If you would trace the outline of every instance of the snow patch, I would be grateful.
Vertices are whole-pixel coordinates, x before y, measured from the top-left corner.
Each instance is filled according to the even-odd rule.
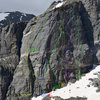
[[[86,97],[87,99],[88,100],[99,100],[100,98],[100,92],[97,93],[97,91],[96,93],[97,87],[95,87],[92,85],[92,81],[91,81],[88,79],[98,78],[97,74],[95,74],[100,72],[100,65],[98,66],[93,66],[93,70],[92,70],[84,76],[79,80],[74,83],[68,83],[68,85],[67,86],[60,89],[55,90],[57,91],[52,91],[51,94],[53,96],[59,96],[64,99],[67,99],[73,97],[78,97],[76,96],[81,97]],[[43,98],[44,97],[40,96],[36,98],[33,97],[32,100],[42,100]]]
[[[61,2],[57,4],[53,9],[61,7],[63,4],[63,2]]]
[[[10,14],[8,13],[0,13],[0,21],[4,20],[5,18],[6,17]]]
[[[34,97],[30,100],[41,100],[45,97],[40,96],[36,98]]]
[[[26,34],[24,34],[25,37],[31,34],[33,32],[31,31]]]
[[[22,13],[23,16],[27,16],[26,13]]]
[[[24,16],[21,16],[20,19],[20,21],[22,21],[22,17]]]
[[[63,2],[59,3],[56,5],[56,8],[58,8],[62,6],[63,4]]]
[[[65,87],[61,89],[59,89],[55,91],[52,92],[52,96],[59,96],[64,99],[67,99],[71,97],[78,97],[76,96],[81,97],[86,97],[87,99],[88,100],[98,100],[100,97],[100,93],[98,93],[96,92],[97,88],[97,87],[92,86],[92,82],[88,79],[92,78],[90,79],[97,78],[98,78],[98,76],[94,74],[97,73],[100,71],[100,65],[98,66],[89,73],[82,77],[82,79],[79,79],[81,80],[75,82],[74,84],[70,83],[67,83],[69,84]],[[87,86],[90,85],[90,87]],[[94,98],[96,99],[93,99]]]

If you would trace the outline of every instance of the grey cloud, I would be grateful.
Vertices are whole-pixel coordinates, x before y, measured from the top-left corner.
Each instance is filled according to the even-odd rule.
[[[59,1],[57,0],[0,0],[0,12],[13,11],[20,11],[25,13],[29,13],[33,14],[38,15],[44,12],[50,5],[53,1]]]

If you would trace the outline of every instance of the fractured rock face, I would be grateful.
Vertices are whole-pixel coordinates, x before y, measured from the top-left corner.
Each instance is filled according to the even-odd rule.
[[[84,73],[88,71],[92,66],[95,53],[93,51],[94,46],[93,33],[93,28],[87,12],[82,2],[76,3],[78,2],[75,2],[71,4],[64,4],[62,7],[53,9],[51,12],[50,8],[48,11],[36,18],[33,18],[28,24],[24,32],[23,40],[22,41],[21,56],[22,58],[28,53],[31,61],[32,67],[34,70],[34,74],[36,78],[34,82],[34,91],[33,95],[39,95],[44,92],[48,92],[54,89],[55,85],[58,85],[63,86],[62,83],[65,83],[69,81],[67,74],[67,72],[73,73],[75,77],[77,72]]]
[[[4,100],[6,98],[6,94],[8,90],[8,88],[10,84],[13,79],[14,71],[19,62],[20,52],[21,43],[21,39],[23,35],[23,31],[26,25],[26,23],[19,23],[17,24],[12,24],[1,29],[0,32],[0,100]]]
[[[99,28],[99,4],[98,6],[99,1],[88,0],[84,0],[79,2],[75,2],[69,3],[68,2],[64,0],[64,4],[56,7],[54,6],[58,3],[54,2],[47,11],[39,16],[34,18],[30,20],[25,29],[25,24],[13,24],[10,26],[5,27],[5,29],[0,29],[1,35],[0,33],[0,37],[2,37],[0,41],[1,45],[0,46],[0,53],[2,58],[6,57],[10,56],[14,54],[19,58],[20,56],[20,61],[18,65],[16,64],[14,68],[13,74],[11,74],[13,77],[11,81],[7,87],[2,91],[6,91],[5,96],[6,100],[30,100],[30,99],[32,95],[37,96],[43,93],[49,92],[56,89],[58,87],[62,87],[66,86],[71,77],[74,81],[75,80],[79,78],[78,75],[88,72],[92,67],[93,63],[100,63],[99,58],[100,53],[99,49],[100,47],[99,42],[100,38],[99,33],[100,33]],[[7,71],[5,70],[7,69],[3,70],[3,64],[1,64],[1,66],[0,73]],[[8,77],[4,78],[2,79],[7,79]],[[72,98],[70,99],[74,100],[76,99]],[[20,53],[20,49],[21,47],[21,51]],[[83,99],[79,98],[79,100]],[[19,59],[14,60],[15,61]],[[6,84],[8,83],[7,81]]]

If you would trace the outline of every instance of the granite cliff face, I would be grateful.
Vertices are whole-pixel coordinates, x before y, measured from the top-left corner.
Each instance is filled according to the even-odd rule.
[[[79,79],[78,75],[84,74],[86,73],[92,68],[93,64],[100,64],[100,0],[84,0],[77,2],[77,0],[73,2],[67,2],[70,0],[64,0],[62,4],[62,2],[54,2],[47,10],[47,11],[40,15],[30,20],[26,27],[26,23],[12,24],[11,25],[1,29],[0,32],[1,38],[2,36],[0,43],[0,52],[1,56],[0,61],[0,66],[1,90],[0,89],[1,100],[30,100],[33,95],[37,96],[43,93],[48,92],[49,92],[57,87],[56,86],[62,87],[66,85],[69,81],[74,82],[75,82],[75,80]],[[21,44],[22,41],[22,46]],[[73,100],[75,99],[70,99]]]

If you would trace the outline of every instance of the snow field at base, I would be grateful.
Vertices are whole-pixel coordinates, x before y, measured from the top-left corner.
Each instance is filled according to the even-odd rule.
[[[78,97],[76,96],[81,97],[86,97],[87,99],[88,100],[99,100],[100,98],[100,93],[98,93],[96,92],[97,88],[97,87],[92,86],[92,81],[88,80],[91,78],[91,79],[96,78],[98,78],[97,75],[93,75],[96,73],[100,72],[100,65],[96,67],[92,70],[92,71],[88,73],[84,76],[78,81],[77,80],[74,84],[70,83],[67,83],[69,84],[65,87],[56,91],[54,91],[52,92],[52,96],[59,96],[64,99],[67,99],[71,97]],[[87,86],[90,85],[90,87]],[[95,97],[98,96],[98,98]],[[94,98],[96,99],[93,99]]]
[[[100,75],[100,65],[97,66],[94,66],[93,69],[79,80],[74,83],[68,83],[68,85],[67,86],[60,89],[55,90],[57,91],[52,91],[51,94],[53,96],[58,96],[64,99],[67,99],[71,97],[86,97],[87,99],[88,100],[100,100],[100,92],[96,92],[97,88],[98,87],[94,87],[92,84],[92,81],[88,79],[91,79],[98,78],[97,74],[99,73]],[[45,97],[42,96],[40,96],[36,98],[34,97],[33,96],[32,100],[41,100]],[[49,95],[47,93],[44,95]],[[52,97],[51,100],[54,100]],[[90,87],[87,86],[90,85]]]
[[[0,21],[4,20],[6,16],[10,15],[8,14],[10,13],[0,13]]]

